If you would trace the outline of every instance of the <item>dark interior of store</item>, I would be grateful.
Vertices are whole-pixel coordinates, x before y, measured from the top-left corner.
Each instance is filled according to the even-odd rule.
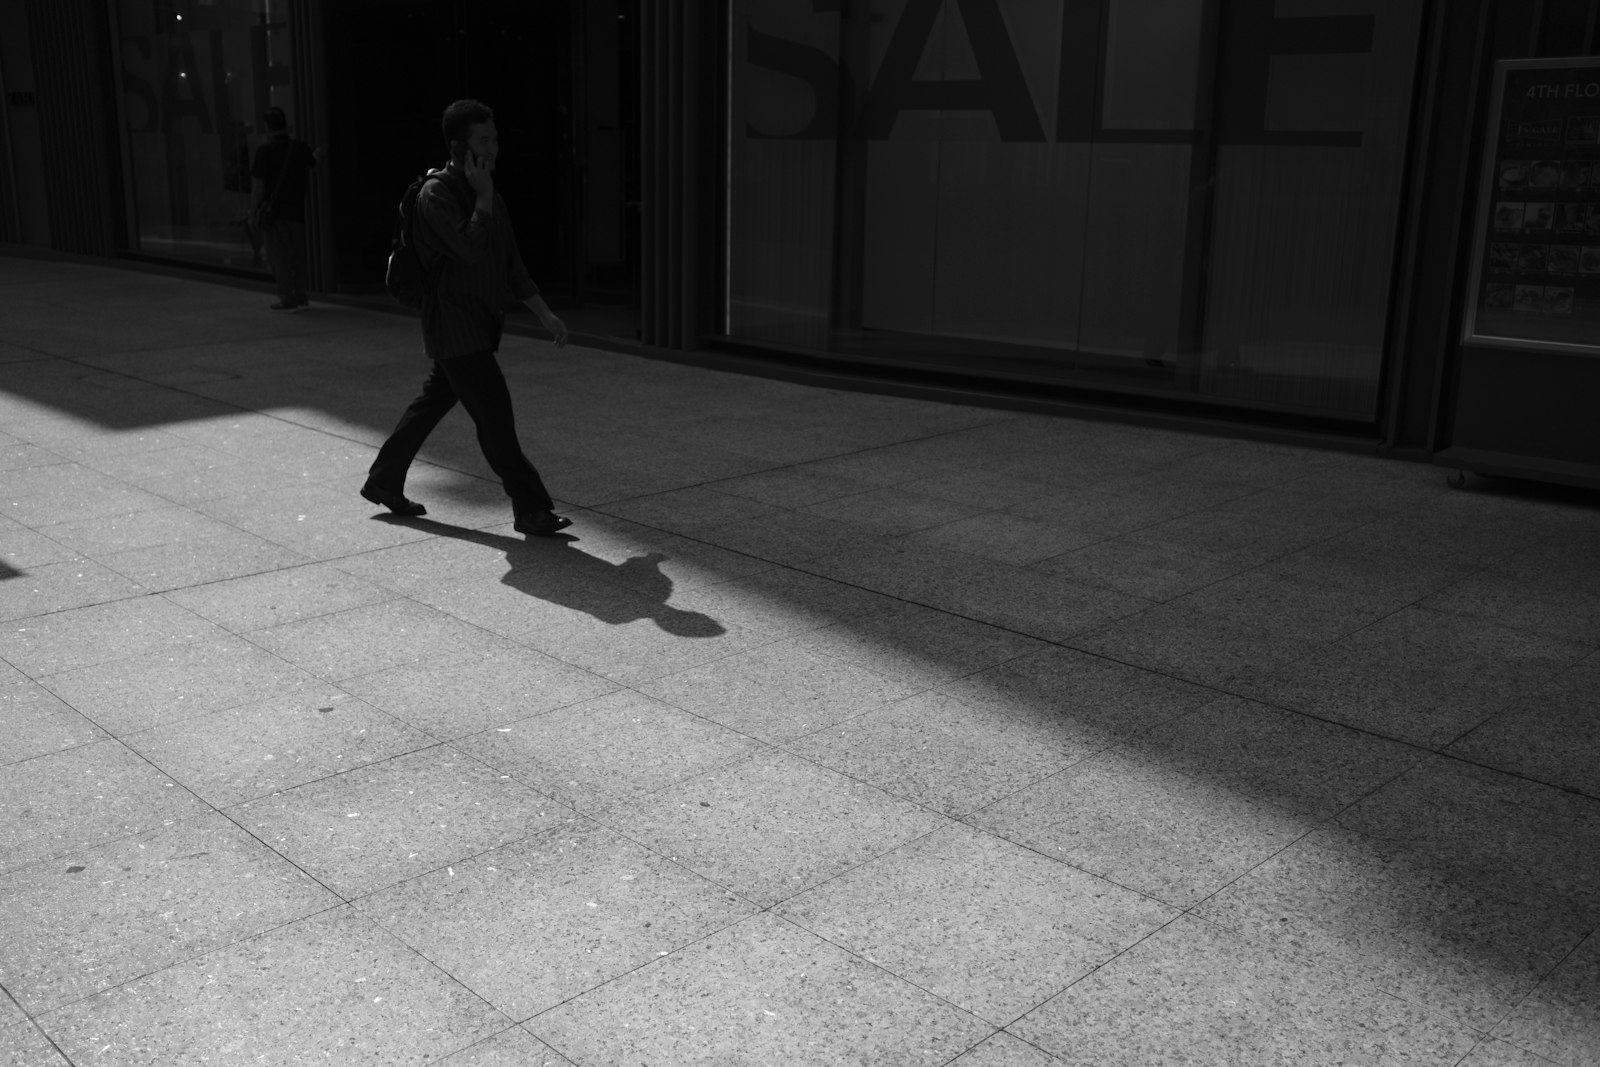
[[[335,232],[334,289],[346,292],[380,291],[397,200],[414,176],[445,161],[439,126],[443,105],[462,97],[478,98],[493,107],[502,145],[495,180],[509,207],[524,260],[552,306],[620,320],[636,314],[639,256],[637,43],[631,28],[639,0],[531,0],[513,5],[482,0],[349,0],[326,8],[328,146],[340,163],[333,171],[333,209],[341,214]]]

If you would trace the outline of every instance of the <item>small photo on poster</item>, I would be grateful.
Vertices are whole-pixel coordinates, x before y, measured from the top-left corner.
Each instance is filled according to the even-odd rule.
[[[1600,274],[1600,246],[1583,246],[1580,255],[1580,264],[1579,269],[1581,273]]]
[[[1600,116],[1574,116],[1567,120],[1565,138],[1567,144],[1591,144],[1600,143]]]
[[[1507,283],[1491,283],[1486,284],[1482,306],[1488,308],[1514,308],[1515,286]]]
[[[1511,246],[1515,249],[1515,273],[1520,274],[1525,274],[1545,271],[1547,262],[1547,246],[1524,244]]]
[[[1544,288],[1544,311],[1553,314],[1572,314],[1575,288],[1569,286],[1550,286]]]
[[[1503,191],[1524,189],[1527,184],[1530,161],[1524,160],[1502,160],[1498,167],[1498,189]]]
[[[1557,233],[1568,234],[1581,234],[1585,232],[1587,215],[1585,205],[1573,203],[1558,204],[1555,228]]]
[[[1524,219],[1524,228],[1529,231],[1550,231],[1553,226],[1555,207],[1554,202],[1527,202],[1525,206]]]
[[[1516,311],[1525,312],[1535,312],[1543,309],[1543,287],[1531,285],[1515,285],[1513,306]]]
[[[1587,162],[1573,160],[1563,161],[1561,172],[1560,185],[1561,189],[1574,190],[1582,189],[1586,187],[1590,179],[1591,165]]]
[[[1490,272],[1496,274],[1512,274],[1517,272],[1520,261],[1519,245],[1497,242],[1492,242],[1489,246],[1488,265]]]
[[[1552,274],[1578,274],[1579,262],[1579,247],[1572,245],[1552,245],[1547,248],[1546,269]]]
[[[1585,205],[1585,235],[1592,237],[1600,238],[1600,205]]]
[[[1518,201],[1500,201],[1495,204],[1494,227],[1497,231],[1506,231],[1513,232],[1522,230],[1525,212],[1525,203]]]
[[[1531,165],[1529,175],[1529,187],[1535,189],[1554,189],[1559,187],[1561,178],[1561,164],[1553,160],[1536,160]]]

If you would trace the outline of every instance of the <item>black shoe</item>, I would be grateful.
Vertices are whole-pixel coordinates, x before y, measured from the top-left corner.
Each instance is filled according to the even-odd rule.
[[[369,482],[360,491],[361,496],[371,502],[387,508],[391,512],[398,515],[415,517],[426,514],[426,508],[420,503],[410,500],[401,493],[381,488]]]
[[[288,301],[280,300],[269,305],[269,310],[280,311],[296,311],[301,306],[293,301]]]
[[[516,516],[513,528],[518,532],[534,536],[550,536],[572,524],[571,519],[553,514],[549,509]]]

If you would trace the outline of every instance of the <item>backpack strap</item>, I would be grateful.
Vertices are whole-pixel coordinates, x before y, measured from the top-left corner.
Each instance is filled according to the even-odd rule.
[[[420,248],[425,246],[417,242],[414,232],[420,215],[420,203],[421,194],[432,180],[436,179],[453,194],[464,215],[470,216],[476,196],[469,187],[465,187],[464,182],[445,168],[438,168],[423,175],[417,186],[417,195],[413,203],[411,224],[413,233],[408,239]],[[425,244],[431,254],[429,258],[448,259],[432,240]],[[429,273],[438,268],[437,264],[428,264]]]
[[[440,168],[427,173],[427,178],[436,179],[453,193],[464,214],[470,215],[477,195],[467,186],[464,181],[446,168]]]
[[[271,191],[256,205],[256,210],[269,216],[276,208],[277,200],[293,158],[294,139],[290,139],[286,145],[286,150]]]
[[[445,269],[451,257],[434,240],[418,241],[416,231],[419,224],[421,195],[431,180],[436,179],[451,192],[466,215],[470,216],[476,196],[474,192],[458,177],[443,167],[429,171],[419,178],[414,187],[416,194],[412,199],[408,223],[410,231],[406,236],[407,242],[412,245],[426,276],[428,291],[434,292]]]

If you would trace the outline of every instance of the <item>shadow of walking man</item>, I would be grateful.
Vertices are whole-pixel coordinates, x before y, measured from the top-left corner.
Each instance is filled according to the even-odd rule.
[[[620,625],[649,618],[665,633],[688,638],[716,637],[727,631],[718,621],[702,613],[679,609],[668,603],[674,584],[659,568],[669,557],[656,551],[614,564],[576,548],[577,537],[566,534],[524,540],[421,518],[385,517],[381,519],[443,536],[488,546],[504,553],[509,569],[500,582],[532,597],[588,614],[605,624]]]

